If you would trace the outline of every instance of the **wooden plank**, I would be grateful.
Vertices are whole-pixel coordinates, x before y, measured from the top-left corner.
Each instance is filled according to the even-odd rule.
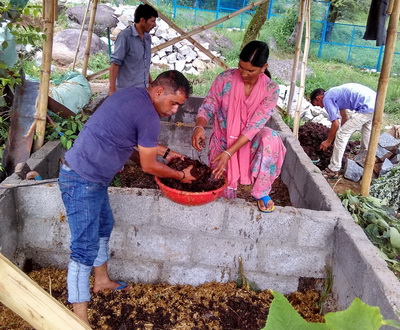
[[[15,312],[36,329],[46,329],[51,330],[58,329],[69,330],[92,329],[85,323],[71,311],[55,299],[45,291],[35,282],[25,274],[0,253],[0,302]]]

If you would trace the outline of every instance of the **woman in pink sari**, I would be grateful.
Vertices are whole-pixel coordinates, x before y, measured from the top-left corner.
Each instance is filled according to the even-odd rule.
[[[208,158],[214,174],[218,178],[226,173],[229,183],[223,197],[230,198],[236,198],[238,183],[246,185],[253,185],[251,194],[258,202],[258,207],[261,212],[273,212],[274,204],[269,196],[273,182],[279,176],[286,151],[282,141],[277,132],[265,126],[275,108],[279,93],[278,85],[270,79],[267,64],[269,53],[268,45],[260,41],[252,41],[245,46],[240,54],[238,69],[230,69],[220,74],[213,83],[198,112],[192,138],[192,146],[199,151],[205,146],[205,127],[210,119],[214,117],[213,131],[209,143],[209,153]]]

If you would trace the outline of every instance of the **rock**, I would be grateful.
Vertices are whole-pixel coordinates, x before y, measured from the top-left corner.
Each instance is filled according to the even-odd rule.
[[[365,163],[367,155],[367,150],[362,150],[355,156],[353,160],[358,164],[363,167],[365,166]]]
[[[363,168],[360,166],[354,161],[350,159],[347,159],[344,171],[344,178],[348,179],[355,182],[361,181],[360,180],[363,174]]]
[[[400,154],[397,154],[393,157],[392,157],[391,161],[393,164],[397,164],[400,163]]]
[[[377,146],[376,157],[377,157],[382,161],[386,159],[386,158],[390,158],[392,155],[392,153],[386,149],[379,145]]]
[[[117,26],[118,19],[113,15],[115,10],[106,5],[101,4],[97,6],[95,23],[94,26],[94,33],[99,36],[106,34],[107,27],[113,28]],[[86,6],[77,6],[75,7],[68,8],[66,13],[68,18],[68,27],[75,29],[81,29],[86,9]],[[87,25],[90,19],[91,6],[86,19],[85,25],[86,23]]]
[[[67,29],[57,33],[53,39],[53,52],[52,56],[53,60],[62,65],[66,66],[72,63],[74,59],[77,45],[77,41],[79,38],[80,30],[74,29]],[[93,34],[91,43],[90,54],[95,54],[101,51],[107,53],[108,49],[107,46],[97,35]],[[82,60],[84,56],[86,45],[87,35],[87,31],[83,31],[82,38],[79,46],[79,50],[77,58],[78,60]]]
[[[390,134],[385,132],[380,135],[379,142],[378,142],[380,146],[386,149],[391,151],[396,149],[400,144],[400,140],[395,138],[391,135]]]
[[[389,172],[390,170],[394,165],[389,159],[385,159],[382,165],[381,169],[379,173],[380,176],[385,174]]]

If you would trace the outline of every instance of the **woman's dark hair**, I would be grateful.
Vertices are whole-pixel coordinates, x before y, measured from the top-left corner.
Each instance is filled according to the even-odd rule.
[[[269,47],[265,42],[254,40],[245,45],[241,52],[239,56],[240,60],[246,62],[250,62],[254,66],[262,68],[267,62],[269,57]],[[264,73],[270,78],[271,78],[270,72],[266,69]]]

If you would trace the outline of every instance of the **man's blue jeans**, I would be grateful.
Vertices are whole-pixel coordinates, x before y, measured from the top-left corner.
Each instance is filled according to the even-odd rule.
[[[93,266],[100,266],[108,261],[108,242],[113,228],[114,222],[107,191],[108,185],[91,182],[81,177],[74,171],[65,165],[62,165],[59,176],[59,185],[67,214],[71,237],[71,259],[68,268],[68,276],[67,280],[68,290],[68,301],[72,303],[90,301],[89,284],[89,280],[90,272]]]

